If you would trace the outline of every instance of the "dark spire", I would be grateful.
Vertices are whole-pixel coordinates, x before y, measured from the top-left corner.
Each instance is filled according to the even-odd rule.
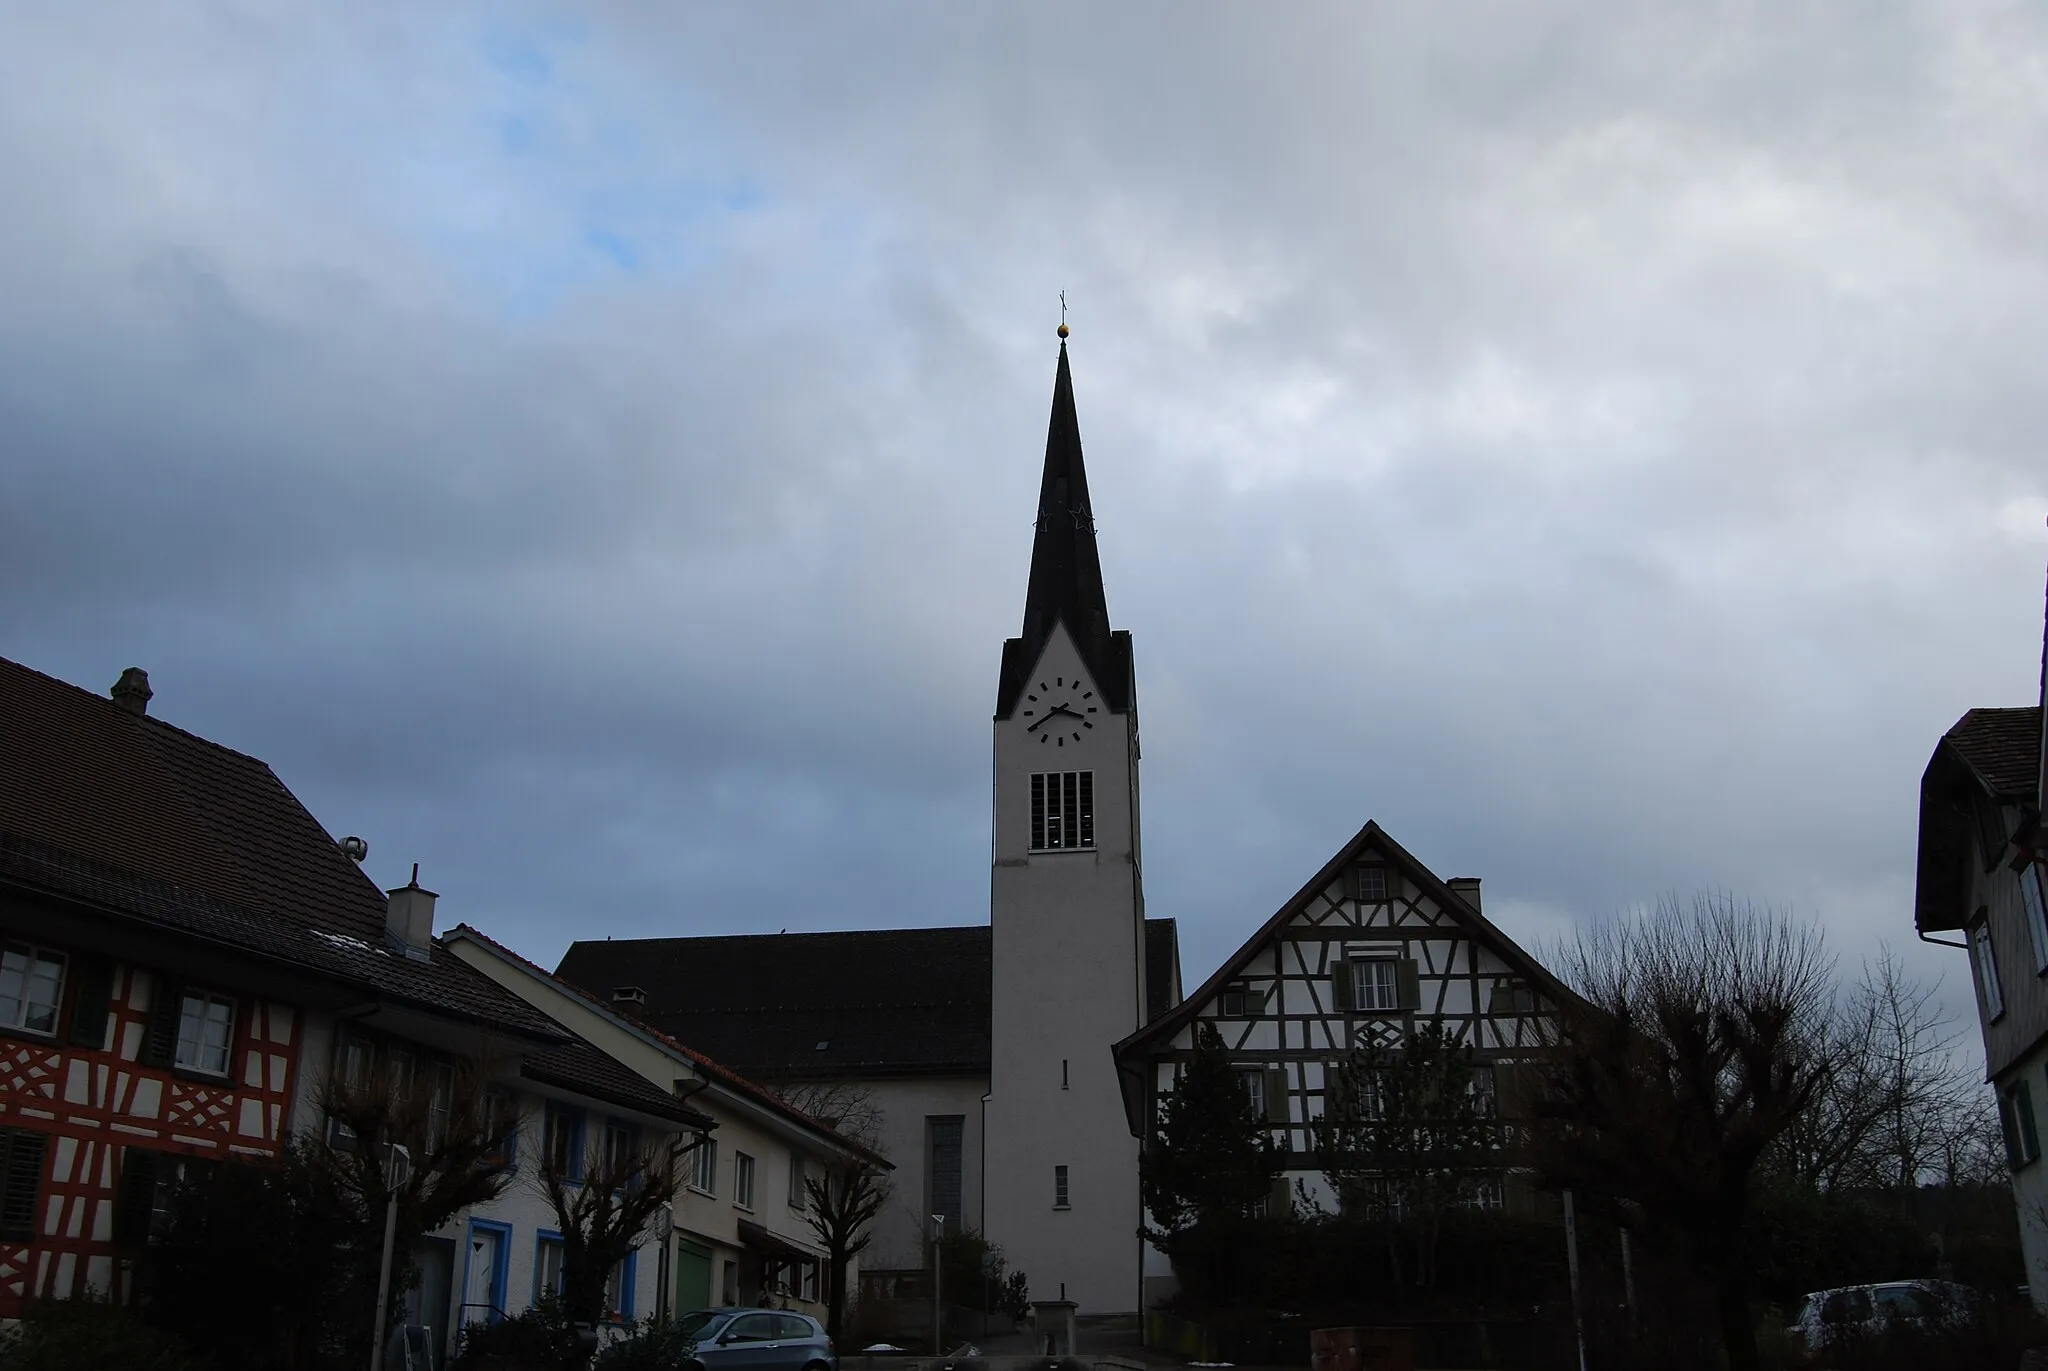
[[[1006,643],[997,715],[1008,717],[1055,624],[1063,622],[1109,706],[1120,713],[1128,702],[1129,636],[1110,629],[1066,348],[1066,326],[1062,323],[1060,350],[1037,510],[1033,548],[1021,634]]]

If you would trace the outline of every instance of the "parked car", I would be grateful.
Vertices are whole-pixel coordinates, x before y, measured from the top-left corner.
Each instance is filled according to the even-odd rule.
[[[1805,1356],[1816,1355],[1835,1343],[1882,1334],[1886,1329],[1903,1326],[1927,1328],[1968,1316],[1983,1299],[1973,1288],[1940,1280],[1913,1280],[1833,1288],[1809,1293],[1785,1330],[1795,1349]]]
[[[692,1311],[678,1316],[679,1331],[697,1342],[689,1364],[690,1371],[838,1371],[838,1360],[832,1339],[817,1320],[791,1311],[735,1308]]]

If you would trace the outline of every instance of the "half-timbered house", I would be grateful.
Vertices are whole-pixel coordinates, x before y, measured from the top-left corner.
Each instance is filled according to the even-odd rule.
[[[1358,1046],[1397,1046],[1427,1019],[1441,1023],[1452,1040],[1472,1047],[1475,1089],[1486,1109],[1518,1094],[1509,1082],[1516,1067],[1536,1060],[1555,1040],[1557,1008],[1571,992],[1535,959],[1483,915],[1478,879],[1440,879],[1371,821],[1259,928],[1204,984],[1114,1048],[1131,1132],[1149,1146],[1162,1093],[1173,1089],[1177,1069],[1193,1053],[1199,1024],[1213,1027],[1243,1074],[1245,1089],[1286,1150],[1285,1171],[1276,1179],[1274,1204],[1291,1203],[1298,1195],[1328,1210],[1336,1207],[1317,1162],[1313,1124],[1322,1117],[1336,1064]],[[1509,1172],[1482,1187],[1488,1201],[1520,1207],[1534,1202]],[[1165,1265],[1154,1256],[1147,1263],[1147,1303],[1164,1293]]]

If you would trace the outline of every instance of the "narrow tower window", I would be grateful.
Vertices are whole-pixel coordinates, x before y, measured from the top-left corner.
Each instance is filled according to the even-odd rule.
[[[1063,1164],[1054,1166],[1055,1175],[1054,1180],[1054,1209],[1069,1209],[1069,1167]]]
[[[1069,1063],[1068,1059],[1062,1059],[1062,1090],[1069,1089]]]
[[[1034,773],[1031,777],[1031,823],[1030,846],[1033,851],[1063,850],[1094,847],[1093,771]]]

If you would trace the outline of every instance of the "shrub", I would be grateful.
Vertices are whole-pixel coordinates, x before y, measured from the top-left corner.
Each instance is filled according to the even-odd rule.
[[[519,1315],[490,1323],[472,1323],[463,1329],[452,1371],[579,1371],[590,1362],[590,1347],[569,1322],[559,1301],[546,1297]]]
[[[43,1301],[29,1306],[20,1324],[0,1335],[0,1371],[101,1371],[116,1367],[129,1371],[208,1371],[212,1364],[195,1356],[174,1337],[144,1325],[130,1310],[87,1299]]]
[[[695,1338],[682,1332],[676,1323],[650,1315],[632,1328],[628,1334],[601,1349],[593,1362],[593,1371],[682,1371],[696,1347]]]

